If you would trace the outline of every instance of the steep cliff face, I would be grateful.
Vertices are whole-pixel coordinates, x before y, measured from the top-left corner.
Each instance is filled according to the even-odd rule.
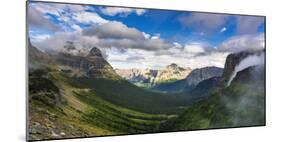
[[[252,55],[256,55],[258,56],[264,53],[264,49],[260,49],[262,50],[255,50],[243,51],[238,53],[234,53],[230,54],[227,56],[224,68],[223,76],[222,74],[224,80],[226,80],[226,81],[230,79],[230,77],[235,69],[235,66],[239,64],[242,60]]]

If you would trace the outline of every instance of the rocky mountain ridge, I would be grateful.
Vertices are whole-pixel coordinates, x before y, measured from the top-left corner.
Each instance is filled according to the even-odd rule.
[[[56,56],[55,57],[56,62],[59,64],[62,69],[66,70],[70,70],[76,75],[81,76],[85,75],[91,77],[96,77],[109,76],[118,77],[118,76],[115,72],[112,67],[103,57],[101,52],[97,47],[93,47],[89,52],[88,54],[83,56],[81,55],[74,55],[70,53],[61,52]]]
[[[158,84],[168,82],[172,82],[183,79],[191,72],[191,68],[188,67],[188,68],[179,67],[177,64],[173,63],[161,70],[145,69],[117,69],[115,70],[117,74],[118,74],[125,79],[131,82],[132,83],[143,83],[148,84],[149,87],[154,86]]]

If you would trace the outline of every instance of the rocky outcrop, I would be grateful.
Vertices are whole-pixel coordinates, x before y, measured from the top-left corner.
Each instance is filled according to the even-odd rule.
[[[86,56],[91,57],[102,57],[102,53],[97,47],[93,47],[90,51],[88,55]]]

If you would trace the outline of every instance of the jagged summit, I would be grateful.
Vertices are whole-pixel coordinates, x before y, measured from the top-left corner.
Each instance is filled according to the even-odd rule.
[[[175,63],[171,63],[171,64],[166,67],[168,68],[175,68],[180,67]]]
[[[72,53],[66,54],[59,54],[56,58],[56,62],[63,68],[70,69],[78,76],[98,77],[105,77],[119,79],[119,77],[114,71],[110,64],[103,58],[102,53],[97,47],[93,47],[85,57],[85,55],[75,54],[70,54]]]
[[[191,70],[193,70],[189,67],[185,68],[181,67],[175,63],[171,63],[170,65],[166,66],[167,67],[163,70],[169,70],[178,71]]]
[[[89,56],[91,56],[102,57],[102,53],[101,50],[96,47],[93,47],[90,51],[88,55]]]
[[[171,82],[183,79],[192,71],[191,68],[185,68],[181,67],[174,63],[172,63],[164,68],[164,69],[157,70],[147,69],[119,69],[115,70],[120,76],[133,83],[137,83],[137,85],[140,85],[140,83],[142,83],[141,85],[146,84],[144,85],[150,87],[151,87],[156,85],[160,83],[164,83]]]

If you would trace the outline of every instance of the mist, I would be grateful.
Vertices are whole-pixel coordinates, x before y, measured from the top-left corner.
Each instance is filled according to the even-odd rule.
[[[264,53],[258,55],[257,54],[253,55],[251,55],[242,60],[238,65],[236,65],[234,70],[230,78],[227,83],[227,85],[228,87],[231,83],[233,79],[234,79],[238,72],[243,70],[249,67],[259,65],[263,65],[264,63]]]

